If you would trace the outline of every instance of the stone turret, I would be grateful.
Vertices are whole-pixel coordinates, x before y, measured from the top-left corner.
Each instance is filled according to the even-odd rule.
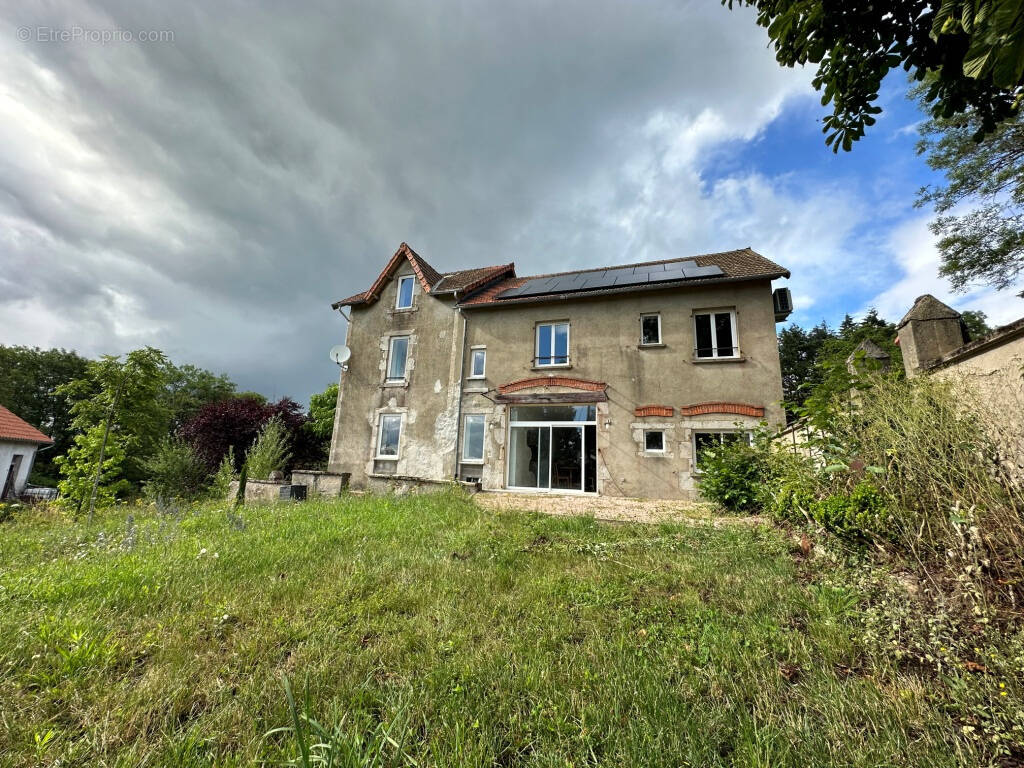
[[[928,293],[917,298],[914,304],[898,325],[898,343],[902,351],[906,375],[913,378],[941,357],[964,345],[965,339],[961,315]]]
[[[873,370],[888,371],[891,363],[890,355],[870,339],[863,339],[848,357],[846,363],[848,371],[854,375],[858,374],[865,363]],[[874,361],[869,363],[866,361]]]

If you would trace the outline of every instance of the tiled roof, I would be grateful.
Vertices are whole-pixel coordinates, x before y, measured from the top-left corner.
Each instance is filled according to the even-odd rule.
[[[367,292],[363,291],[341,300],[339,300],[331,305],[336,309],[340,307],[361,304],[365,302]]]
[[[496,296],[503,291],[523,285],[529,278],[510,277],[493,284],[489,286],[485,289],[461,302],[460,305],[467,306],[496,303]]]
[[[403,242],[390,261],[369,289],[334,303],[333,308],[371,303],[379,298],[380,292],[404,257],[410,262],[425,292],[441,295],[461,294],[460,307],[493,306],[502,304],[559,300],[563,294],[557,294],[499,299],[498,295],[506,290],[520,286],[529,279],[592,272],[596,268],[522,277],[516,277],[513,263],[457,271],[441,274]],[[642,290],[753,279],[772,279],[789,276],[789,271],[748,248],[724,252],[638,263],[623,266],[645,266],[693,260],[699,266],[718,266],[724,274],[718,276],[686,280],[675,283],[660,283],[647,286],[625,286],[598,288],[572,293],[574,297],[638,291]]]
[[[428,263],[405,243],[403,242],[369,289],[333,303],[332,308],[337,309],[341,307],[371,303],[377,299],[384,286],[404,259],[408,261],[412,268],[425,293],[430,293],[435,285],[440,281],[442,276]]]
[[[718,266],[725,273],[719,276],[687,280],[676,283],[662,283],[645,286],[622,286],[599,288],[571,293],[575,297],[627,292],[642,290],[752,279],[772,279],[790,276],[789,271],[748,248],[691,257],[683,257],[618,266],[645,266],[693,260],[700,266]],[[560,300],[564,294],[518,297],[503,299],[497,297],[503,292],[519,286],[532,279],[568,275],[595,271],[591,269],[517,277],[511,277],[490,286],[459,304],[463,306],[498,305],[502,304]]]
[[[11,440],[44,444],[50,444],[54,441],[0,404],[0,440]]]
[[[925,294],[917,298],[911,308],[899,322],[896,328],[901,328],[911,321],[920,321],[944,319],[955,319],[961,317],[960,313],[940,301],[930,294]]]
[[[462,270],[443,274],[440,281],[434,285],[432,293],[439,294],[446,294],[466,291],[470,291],[490,280],[509,273],[514,273],[514,263]]]
[[[433,287],[441,280],[442,275],[408,246],[404,244],[408,252],[410,262],[414,270],[420,278],[422,283],[425,283],[424,289],[428,292],[432,291]]]

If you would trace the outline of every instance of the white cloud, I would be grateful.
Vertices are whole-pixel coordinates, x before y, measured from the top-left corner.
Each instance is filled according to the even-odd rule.
[[[525,272],[549,268],[553,257],[570,266],[734,246],[733,230],[708,200],[733,193],[705,189],[700,168],[716,145],[755,137],[793,94],[809,92],[809,74],[777,67],[750,10],[660,2],[631,5],[605,0],[553,4],[540,0],[501,5],[403,2],[321,3],[299,15],[276,1],[225,10],[205,2],[57,1],[9,8],[0,22],[0,320],[6,343],[62,344],[92,355],[151,343],[184,360],[228,371],[247,387],[284,390],[303,397],[337,375],[324,353],[343,332],[329,301],[364,288],[400,241],[406,240],[442,269],[514,259]],[[23,42],[18,28],[171,29],[172,43]]]
[[[1024,301],[1016,296],[1024,287],[1024,283],[1010,289],[999,291],[985,287],[976,288],[963,294],[954,294],[947,279],[939,276],[940,257],[935,245],[935,238],[928,228],[929,217],[922,216],[907,220],[892,231],[888,244],[887,254],[899,272],[896,281],[865,304],[863,310],[874,305],[886,319],[898,320],[908,311],[918,296],[929,293],[958,310],[979,310],[986,313],[990,325],[1005,324],[1024,316]]]

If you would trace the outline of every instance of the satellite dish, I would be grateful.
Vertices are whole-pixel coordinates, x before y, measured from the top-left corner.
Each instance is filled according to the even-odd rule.
[[[351,356],[351,351],[348,346],[340,345],[332,348],[329,353],[329,356],[332,361],[339,365],[343,365]]]

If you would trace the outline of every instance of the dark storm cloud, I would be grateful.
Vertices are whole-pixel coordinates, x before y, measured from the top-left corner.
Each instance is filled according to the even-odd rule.
[[[343,335],[343,324],[328,303],[365,287],[403,239],[440,269],[514,260],[521,272],[747,245],[731,235],[729,188],[707,188],[700,175],[702,154],[724,140],[748,140],[776,114],[787,94],[807,92],[806,75],[777,68],[758,29],[713,3],[593,2],[290,4],[121,2],[7,4],[0,31],[0,318],[18,342],[73,346],[93,355],[152,343],[180,359],[227,371],[245,387],[304,398],[337,376],[324,352]],[[38,29],[171,31],[173,42],[40,42]]]

